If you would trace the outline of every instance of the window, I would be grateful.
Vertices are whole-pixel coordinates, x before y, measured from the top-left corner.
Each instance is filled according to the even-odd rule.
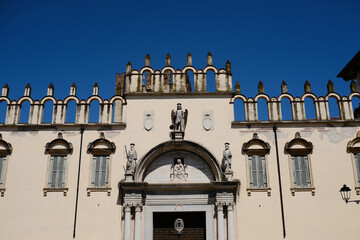
[[[352,139],[354,140],[348,142],[347,147],[347,152],[351,154],[351,158],[352,162],[354,179],[355,185],[356,194],[359,195],[360,193],[360,131],[358,131],[355,139]]]
[[[92,164],[93,168],[91,184],[92,187],[108,187],[109,166],[109,156],[107,155],[94,155],[93,158],[93,162]]]
[[[253,188],[267,188],[267,182],[266,165],[265,156],[263,155],[253,155],[248,157],[249,161],[249,167],[250,183],[250,187]]]
[[[310,176],[307,156],[303,155],[291,155],[293,170],[293,176],[294,186],[298,188],[306,188],[311,186],[311,181]]]
[[[290,176],[291,180],[291,186],[290,190],[293,196],[295,195],[295,192],[304,192],[308,191],[315,195],[315,190],[314,183],[312,175],[311,166],[311,158],[310,158],[313,148],[312,143],[307,141],[301,137],[299,132],[297,132],[294,139],[289,142],[285,143],[285,153],[287,153],[289,157]]]
[[[242,151],[246,156],[247,161],[246,161],[248,181],[247,188],[248,195],[251,196],[251,192],[267,192],[269,197],[271,194],[271,189],[269,186],[269,181],[267,169],[268,169],[267,164],[267,156],[270,152],[270,148],[269,143],[263,141],[263,140],[259,139],[257,133],[253,133],[253,139],[243,144]]]
[[[73,149],[72,144],[63,139],[62,133],[58,133],[58,138],[46,144],[45,148],[45,152],[48,156],[48,166],[47,181],[46,185],[43,190],[45,197],[48,192],[63,192],[63,195],[66,196],[68,191],[66,184],[68,155],[71,154]]]
[[[66,166],[66,162],[67,156],[61,155],[51,155],[50,160],[50,167],[48,185],[49,188],[64,188],[65,186],[65,178]]]
[[[111,193],[111,188],[110,179],[111,173],[110,169],[111,163],[111,156],[115,151],[115,144],[105,139],[105,135],[101,132],[99,138],[92,142],[88,146],[88,151],[91,155],[91,180],[88,188],[87,189],[87,195],[90,196],[91,192],[106,192],[109,197]]]
[[[2,134],[0,134],[0,191],[1,197],[3,197],[5,193],[6,189],[6,179],[8,156],[11,155],[12,151],[12,147],[10,143],[8,143],[2,139]]]

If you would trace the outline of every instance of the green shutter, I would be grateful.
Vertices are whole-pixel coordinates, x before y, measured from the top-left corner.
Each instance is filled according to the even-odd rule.
[[[249,172],[250,188],[254,187],[253,186],[253,179],[252,164],[252,157],[254,156],[249,156],[248,158]]]
[[[356,153],[358,154],[354,154],[354,159],[356,164],[357,180],[357,181],[360,186],[360,153]]]
[[[308,160],[307,156],[292,156],[293,171],[294,179],[294,186],[297,187],[310,187],[311,185],[310,171],[309,167]]]
[[[261,157],[261,161],[263,173],[262,176],[263,182],[263,186],[261,187],[266,188],[267,188],[267,178],[266,163],[265,157],[263,154]]]
[[[295,187],[299,187],[300,185],[300,172],[299,161],[299,157],[297,156],[292,156],[293,173],[293,177],[294,185]]]
[[[254,154],[252,157],[252,167],[253,183],[253,187],[255,187],[255,189],[258,185],[257,176],[257,168],[256,161],[256,157]]]
[[[5,173],[5,169],[6,157],[4,156],[0,156],[0,188],[3,188],[4,178]]]

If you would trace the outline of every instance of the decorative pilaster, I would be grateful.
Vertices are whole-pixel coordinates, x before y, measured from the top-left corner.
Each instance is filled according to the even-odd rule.
[[[220,202],[216,203],[217,209],[217,230],[218,240],[224,240],[224,224],[223,211],[223,207],[224,203],[218,203]]]
[[[141,214],[142,208],[140,204],[136,204],[135,207],[135,219],[134,236],[134,240],[140,240],[141,238]]]
[[[130,225],[131,219],[131,205],[127,204],[125,205],[124,206],[124,220],[125,218],[124,227],[124,240],[131,240],[130,238],[131,234],[130,236],[131,227]]]
[[[227,203],[227,227],[228,235],[227,233],[228,239],[229,240],[234,240],[234,218],[233,216],[234,204],[233,202],[231,203]]]

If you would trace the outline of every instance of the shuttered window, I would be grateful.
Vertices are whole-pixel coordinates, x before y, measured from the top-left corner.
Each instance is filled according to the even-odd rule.
[[[357,181],[358,185],[360,185],[360,153],[356,153],[358,154],[354,154],[354,157],[356,169]]]
[[[265,156],[263,155],[252,155],[248,157],[249,165],[250,185],[251,188],[267,188],[267,180],[266,167]]]
[[[67,156],[63,155],[51,155],[50,162],[50,170],[49,174],[48,187],[51,188],[64,188],[65,186],[65,173]]]
[[[306,156],[296,155],[292,155],[291,158],[292,158],[293,176],[294,186],[298,188],[302,188],[311,187],[311,182],[309,166],[308,161],[308,157]]]
[[[94,155],[93,157],[93,161],[92,168],[93,166],[92,173],[92,178],[91,183],[92,187],[108,187],[109,164],[109,156],[107,155]]]
[[[0,188],[3,188],[4,186],[4,180],[6,161],[6,156],[0,156]]]

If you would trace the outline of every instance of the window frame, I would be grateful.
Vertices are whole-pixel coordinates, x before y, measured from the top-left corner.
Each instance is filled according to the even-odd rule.
[[[2,178],[2,185],[0,185],[0,196],[3,197],[4,197],[6,189],[6,184],[8,169],[9,161],[9,157],[11,154],[13,149],[12,148],[11,144],[7,142],[2,139],[2,134],[0,134],[0,146],[4,147],[2,148],[4,149],[0,149],[0,158],[1,156],[4,160],[2,162],[2,168],[0,178]]]
[[[105,139],[105,135],[102,131],[99,138],[94,141],[89,143],[87,153],[88,151],[90,164],[89,165],[89,177],[87,191],[87,196],[91,196],[91,192],[107,192],[107,196],[111,195],[112,186],[111,188],[111,174],[112,156],[115,151],[116,147],[114,143],[109,141],[110,140]],[[108,171],[107,174],[107,182],[108,182],[107,186],[102,186],[98,187],[92,185],[94,170],[94,157],[97,156],[106,156],[107,166]]]
[[[351,161],[353,172],[354,181],[356,194],[359,195],[360,195],[360,159],[357,159],[357,157],[354,157],[358,154],[360,154],[360,131],[358,131],[355,138],[347,143],[347,154],[348,152],[351,156]],[[356,160],[358,160],[358,165],[357,167]]]
[[[58,138],[52,141],[47,143],[45,147],[45,154],[48,155],[47,162],[47,170],[45,182],[45,187],[44,185],[43,191],[44,197],[46,197],[48,192],[63,192],[63,196],[67,196],[67,193],[69,189],[68,186],[68,171],[70,163],[70,156],[73,152],[73,148],[72,144],[64,139],[62,133],[58,133]],[[55,156],[66,156],[63,177],[63,186],[59,187],[55,187],[49,186],[50,177],[51,175],[50,171],[54,170],[50,167],[52,166],[51,159]],[[58,147],[61,146],[60,148]]]
[[[315,194],[315,187],[313,174],[312,167],[312,163],[311,156],[313,149],[312,143],[302,138],[299,132],[296,131],[295,138],[285,144],[285,148],[284,152],[288,155],[288,160],[290,180],[290,189],[292,196],[295,196],[295,192],[311,192],[312,196],[316,195]],[[307,162],[310,185],[305,187],[295,185],[295,179],[294,175],[295,167],[293,163],[293,156],[307,156]]]
[[[269,143],[263,141],[263,140],[259,139],[257,133],[253,133],[253,138],[249,141],[243,144],[242,151],[242,152],[245,156],[245,161],[247,181],[247,186],[246,190],[248,194],[250,197],[252,192],[267,192],[267,196],[271,196],[271,192],[268,162],[268,156],[270,152],[270,147]],[[266,178],[266,187],[255,187],[251,186],[252,172],[250,172],[250,167],[251,169],[249,158],[253,157],[251,156],[262,156],[264,157],[264,161],[265,171],[264,173]]]

